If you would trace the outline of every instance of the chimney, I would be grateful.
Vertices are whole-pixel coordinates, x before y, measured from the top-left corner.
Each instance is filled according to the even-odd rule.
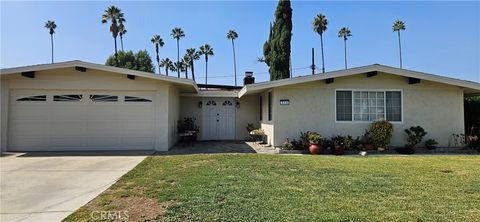
[[[252,84],[255,83],[255,78],[253,76],[253,72],[249,71],[246,71],[245,74],[244,81],[244,85]]]

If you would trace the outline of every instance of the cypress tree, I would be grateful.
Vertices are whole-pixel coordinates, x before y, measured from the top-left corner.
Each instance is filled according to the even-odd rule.
[[[288,0],[279,0],[275,13],[275,20],[273,24],[274,25],[270,24],[270,31],[268,40],[265,43],[263,48],[264,52],[265,63],[269,66],[270,80],[276,80],[280,79],[289,78],[290,76],[289,69],[290,71],[290,56],[291,48],[292,24],[292,15],[291,2]]]

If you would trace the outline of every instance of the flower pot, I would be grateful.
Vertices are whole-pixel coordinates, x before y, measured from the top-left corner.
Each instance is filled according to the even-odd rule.
[[[316,155],[320,153],[321,151],[321,147],[317,144],[310,144],[309,147],[309,151],[312,155]]]
[[[343,152],[343,147],[339,145],[334,145],[333,154],[336,155],[341,155]]]
[[[370,143],[368,143],[364,144],[365,151],[366,150],[374,150],[375,146],[374,145]]]

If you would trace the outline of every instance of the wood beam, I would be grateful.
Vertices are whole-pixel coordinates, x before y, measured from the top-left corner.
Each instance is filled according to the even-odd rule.
[[[421,82],[421,80],[417,78],[409,77],[408,79],[408,83],[411,84],[417,84]]]
[[[31,78],[35,78],[35,71],[28,71],[26,72],[22,72],[21,75],[25,77]]]
[[[327,78],[326,80],[325,78],[325,83],[328,84],[330,84],[334,82],[334,78]]]

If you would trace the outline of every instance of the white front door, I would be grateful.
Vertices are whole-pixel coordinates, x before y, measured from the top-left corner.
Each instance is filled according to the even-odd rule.
[[[205,98],[203,101],[202,115],[203,119],[202,124],[202,140],[235,140],[235,100],[230,98]]]

